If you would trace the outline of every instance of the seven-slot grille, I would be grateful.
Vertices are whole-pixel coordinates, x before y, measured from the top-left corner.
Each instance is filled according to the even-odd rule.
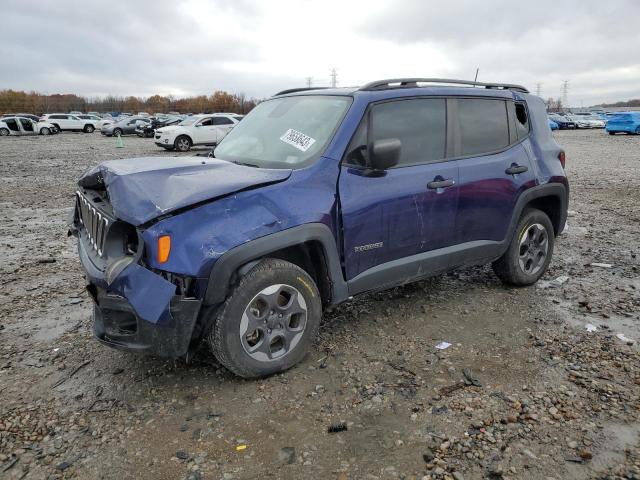
[[[107,229],[110,224],[110,220],[90,203],[80,191],[76,192],[77,198],[77,204],[80,222],[84,227],[91,246],[96,251],[99,256],[103,256],[103,249],[106,237]]]

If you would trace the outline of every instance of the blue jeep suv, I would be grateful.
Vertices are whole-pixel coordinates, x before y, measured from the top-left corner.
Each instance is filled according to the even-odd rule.
[[[220,363],[239,376],[257,377],[285,370],[301,360],[315,339],[323,310],[361,293],[398,286],[463,266],[491,263],[497,276],[508,285],[531,285],[543,275],[552,257],[554,240],[565,226],[569,188],[564,169],[565,155],[550,133],[544,102],[520,86],[447,80],[414,78],[377,81],[358,88],[286,90],[259,104],[216,148],[213,157],[161,157],[108,161],[90,170],[79,180],[70,232],[78,237],[80,259],[85,270],[89,292],[95,302],[93,327],[96,338],[112,347],[173,358],[184,356],[201,340],[206,340]]]

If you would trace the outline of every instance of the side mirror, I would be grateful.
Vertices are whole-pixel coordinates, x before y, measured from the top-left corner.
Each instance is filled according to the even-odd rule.
[[[384,171],[398,164],[401,152],[401,141],[396,138],[389,138],[374,141],[370,148],[370,166],[373,170]]]

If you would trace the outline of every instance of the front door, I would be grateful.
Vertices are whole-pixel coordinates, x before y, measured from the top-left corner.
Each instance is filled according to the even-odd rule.
[[[201,120],[196,124],[192,134],[194,144],[213,144],[217,143],[218,134],[216,125],[214,127],[213,118],[208,117]]]
[[[458,199],[458,167],[456,161],[447,161],[447,129],[446,100],[438,98],[394,100],[371,106],[348,148],[341,170],[339,182],[344,258],[347,279],[351,280],[370,269],[393,269],[396,261],[404,262],[409,257],[442,248],[451,244],[450,232],[454,226]],[[398,138],[401,142],[401,156],[397,166],[379,174],[367,170],[368,147],[374,140]]]

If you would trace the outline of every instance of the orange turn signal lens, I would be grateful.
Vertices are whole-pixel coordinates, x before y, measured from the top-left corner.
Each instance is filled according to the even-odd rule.
[[[163,264],[161,263],[166,263],[169,257],[171,248],[171,237],[168,235],[165,235],[158,237],[157,244],[157,257],[158,263]]]

